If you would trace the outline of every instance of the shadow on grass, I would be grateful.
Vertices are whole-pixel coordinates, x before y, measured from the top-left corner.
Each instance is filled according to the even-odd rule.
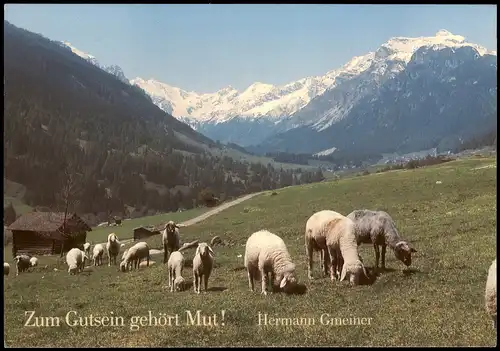
[[[376,270],[372,267],[365,267],[367,275],[368,276],[363,275],[361,276],[359,281],[359,285],[372,285],[374,284],[376,280],[378,275]]]
[[[423,274],[423,272],[416,268],[407,268],[402,271],[402,274],[407,277],[417,274]]]
[[[233,268],[232,271],[242,271],[247,269],[243,266],[238,266],[240,267]]]
[[[276,285],[273,285],[272,293],[283,293],[286,295],[304,295],[307,291],[307,287],[305,284],[301,283],[297,283],[297,284],[290,288],[286,290],[286,291],[280,288]]]
[[[226,290],[229,288],[225,287],[215,286],[214,287],[210,287],[209,286],[208,291],[218,292],[221,292]]]

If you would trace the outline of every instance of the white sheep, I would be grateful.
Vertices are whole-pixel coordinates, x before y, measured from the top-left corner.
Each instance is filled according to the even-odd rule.
[[[117,261],[117,257],[119,253],[121,246],[121,245],[115,233],[110,233],[108,237],[106,245],[106,249],[108,256],[108,266],[111,266],[111,262],[116,265]]]
[[[138,269],[140,261],[145,258],[147,261],[147,266],[149,266],[150,256],[149,252],[150,250],[149,245],[145,242],[138,242],[133,246],[129,248],[126,255],[124,259],[120,264],[120,271],[124,272],[133,268]]]
[[[182,272],[184,267],[184,255],[179,251],[175,251],[170,254],[167,267],[168,271],[168,277],[170,289],[171,292],[175,291],[179,291],[183,290],[185,281],[182,276]]]
[[[17,255],[14,259],[14,260],[16,263],[16,276],[18,276],[20,272],[23,272],[27,270],[30,266],[30,257],[26,255],[22,254],[21,255]]]
[[[102,261],[104,254],[104,248],[102,244],[96,244],[93,249],[92,258],[94,266],[98,266],[102,265]]]
[[[246,245],[244,259],[244,265],[247,270],[250,291],[254,291],[254,281],[260,277],[262,294],[267,295],[266,287],[269,273],[271,275],[270,286],[277,285],[286,291],[296,285],[297,281],[295,274],[296,267],[292,260],[285,243],[280,237],[266,230],[261,230],[252,234],[247,240]]]
[[[354,222],[350,219],[337,212],[328,210],[324,210],[316,213],[311,216],[306,223],[305,240],[305,244],[308,263],[308,277],[312,280],[312,259],[314,250],[319,250],[326,251],[329,257],[329,262],[324,259],[325,273],[328,262],[330,266],[330,277],[332,281],[338,278],[340,272],[340,281],[344,280],[347,275],[350,274],[350,281],[351,285],[357,285],[362,274],[368,277],[366,270],[360,258],[354,230]]]
[[[4,276],[8,276],[10,272],[10,265],[8,263],[4,262]]]
[[[196,249],[194,258],[193,259],[193,280],[194,292],[199,294],[201,289],[201,282],[203,278],[205,293],[208,288],[208,281],[213,267],[214,261],[214,253],[211,247],[207,243],[203,242],[204,243],[199,243]]]
[[[90,256],[90,252],[91,244],[87,242],[83,245],[84,250],[83,250],[87,256]]]
[[[164,252],[164,256],[163,263],[167,263],[168,257],[171,252],[179,250],[180,246],[180,237],[179,230],[180,226],[172,221],[167,222],[163,231],[162,232],[162,240]]]
[[[69,250],[66,256],[66,262],[68,266],[68,273],[71,274],[75,274],[80,272],[83,270],[83,266],[85,257],[85,255],[83,251],[77,248],[71,248],[73,249]]]
[[[125,249],[122,255],[121,260],[123,261],[125,258],[127,254],[128,250],[129,249]]]
[[[497,324],[497,306],[496,301],[497,295],[496,288],[496,280],[497,280],[496,276],[497,270],[496,263],[496,259],[492,261],[492,262],[489,268],[488,273],[485,292],[485,304],[486,310],[488,314],[492,319],[493,323],[493,326],[496,330]]]
[[[37,258],[33,256],[33,257],[30,258],[30,267],[36,267],[38,264],[38,258]]]
[[[390,215],[383,211],[357,210],[350,213],[347,217],[353,220],[355,224],[355,231],[357,244],[368,243],[373,244],[375,252],[375,269],[379,270],[380,248],[381,247],[382,260],[381,265],[383,271],[385,268],[385,263],[386,249],[387,245],[394,251],[395,257],[406,265],[407,267],[411,265],[412,253],[418,252],[414,248],[410,246],[408,242],[403,239],[397,230],[394,222]]]

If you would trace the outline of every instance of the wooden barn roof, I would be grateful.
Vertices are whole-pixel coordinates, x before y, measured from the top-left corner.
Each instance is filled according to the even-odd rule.
[[[31,212],[22,215],[13,223],[7,228],[11,230],[34,231],[39,232],[55,232],[63,226],[64,218],[64,212]],[[91,229],[86,222],[82,220],[79,216],[74,213],[68,213],[66,220],[67,226],[73,227],[76,225],[87,231],[91,231]]]

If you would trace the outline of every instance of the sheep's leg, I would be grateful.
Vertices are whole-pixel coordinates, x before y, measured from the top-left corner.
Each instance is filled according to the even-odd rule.
[[[384,245],[386,244],[382,245],[381,258],[382,258],[381,265],[382,270],[385,270],[385,265],[386,249],[386,245]]]
[[[269,284],[270,290],[268,291],[272,292],[274,291],[275,277],[276,279],[274,272],[271,272],[270,275],[270,282]]]
[[[175,276],[174,272],[171,272],[170,268],[169,270],[169,278],[170,292],[173,292],[174,290],[174,284]]]
[[[376,243],[372,244],[374,245],[375,255],[376,264],[375,265],[375,269],[378,270],[379,268],[380,253],[378,245]]]
[[[343,267],[344,261],[343,257],[339,249],[337,252],[337,273],[339,277],[341,276]]]
[[[109,250],[107,251],[108,259],[108,267],[112,266],[111,265],[111,256]]]
[[[149,267],[150,257],[148,253],[147,260],[147,267]]]
[[[261,280],[261,294],[267,295],[266,287],[267,283],[267,278],[268,280],[267,274],[268,273],[263,269],[260,270]]]
[[[254,280],[253,273],[251,268],[247,268],[247,270],[249,286],[251,292],[254,292]]]
[[[330,258],[330,277],[331,281],[334,281],[336,278],[336,264],[337,266],[336,252],[335,250],[329,247],[328,248],[328,254]]]
[[[204,274],[203,276],[204,280],[204,287],[206,293],[208,290],[208,284],[209,276],[208,274]]]
[[[323,263],[323,268],[322,270],[325,277],[328,276],[328,263],[329,256],[327,250],[323,249],[321,250]]]
[[[308,278],[312,280],[313,279],[312,275],[313,263],[313,251],[312,242],[310,241],[308,241],[306,245],[306,254],[308,262]]]
[[[197,289],[198,275],[197,273],[194,273],[193,278],[193,284],[194,292],[197,293]]]
[[[168,255],[168,249],[166,244],[164,242],[163,246],[164,250],[164,255],[163,262],[164,264],[167,263]]]
[[[323,271],[324,267],[323,268],[324,264],[324,254],[323,250],[320,249],[319,252],[319,261],[320,271]]]

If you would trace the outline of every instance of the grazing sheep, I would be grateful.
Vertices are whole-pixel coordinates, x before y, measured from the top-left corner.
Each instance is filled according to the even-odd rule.
[[[205,293],[208,288],[208,281],[213,267],[214,259],[214,253],[212,249],[208,244],[203,242],[198,244],[193,261],[193,280],[194,292],[199,294],[201,289],[201,282],[203,277]]]
[[[108,266],[111,266],[111,261],[115,266],[117,262],[116,260],[120,250],[121,245],[116,234],[112,233],[107,236],[108,237],[106,245],[106,249],[108,256]]]
[[[26,255],[22,254],[23,255],[17,255],[14,259],[14,260],[16,263],[16,276],[18,276],[20,272],[23,272],[27,270],[30,266],[30,257]]]
[[[411,254],[417,252],[409,243],[402,238],[399,233],[392,218],[385,211],[374,211],[366,210],[356,210],[350,213],[347,217],[353,220],[355,224],[355,232],[358,245],[365,243],[372,243],[375,251],[375,258],[376,262],[375,267],[377,271],[379,267],[380,251],[379,246],[381,246],[382,259],[381,268],[385,270],[385,258],[387,244],[393,250],[396,258],[404,263],[407,267],[411,265]]]
[[[296,265],[292,262],[291,257],[283,240],[278,236],[266,230],[262,230],[254,233],[247,239],[244,258],[244,265],[247,270],[250,291],[254,291],[254,279],[261,279],[262,294],[267,295],[266,287],[269,273],[271,276],[270,283],[271,287],[279,284],[279,287],[287,291],[297,284],[297,280],[295,274]]]
[[[324,271],[326,275],[328,262],[330,267],[330,277],[332,281],[338,278],[340,272],[340,281],[344,280],[347,275],[350,274],[350,281],[351,285],[358,285],[361,273],[368,277],[366,270],[360,258],[354,230],[354,222],[350,219],[336,212],[328,210],[324,210],[316,213],[311,216],[306,223],[305,240],[306,251],[308,263],[308,277],[312,280],[312,266],[313,250],[319,250],[323,252],[323,259]],[[325,259],[328,254],[329,262]]]
[[[182,271],[184,267],[184,257],[182,253],[178,251],[171,252],[168,262],[168,277],[170,289],[171,292],[175,291],[179,291],[183,290],[185,281],[182,275]]]
[[[493,323],[493,326],[496,330],[497,324],[497,307],[496,300],[497,296],[496,289],[496,273],[497,275],[496,259],[492,261],[492,262],[489,268],[488,273],[485,292],[485,304],[486,310],[489,315],[492,319]]]
[[[94,266],[99,266],[103,264],[104,248],[102,244],[96,244],[93,249],[92,259],[93,261]]]
[[[38,258],[37,258],[33,256],[33,257],[30,258],[30,267],[36,267],[38,264]]]
[[[180,226],[172,221],[166,222],[165,228],[162,233],[162,239],[164,251],[164,256],[163,263],[167,263],[167,260],[169,256],[169,252],[177,251],[180,247],[180,237],[179,230]]]
[[[124,272],[133,268],[138,269],[140,261],[145,258],[147,261],[147,266],[149,266],[150,256],[149,252],[150,250],[149,245],[145,242],[139,242],[135,244],[135,245],[128,249],[126,256],[120,264],[120,271]]]
[[[127,248],[126,250],[124,250],[121,260],[123,261],[125,258],[127,254],[128,250]]]
[[[68,266],[68,273],[71,274],[76,274],[82,271],[83,270],[84,258],[85,256],[83,251],[77,248],[71,248],[73,249],[69,250],[66,256],[66,262]]]
[[[87,242],[83,245],[84,250],[83,250],[87,256],[90,256],[90,252],[91,244]]]
[[[8,263],[4,262],[4,276],[8,276],[10,272],[10,265]]]

